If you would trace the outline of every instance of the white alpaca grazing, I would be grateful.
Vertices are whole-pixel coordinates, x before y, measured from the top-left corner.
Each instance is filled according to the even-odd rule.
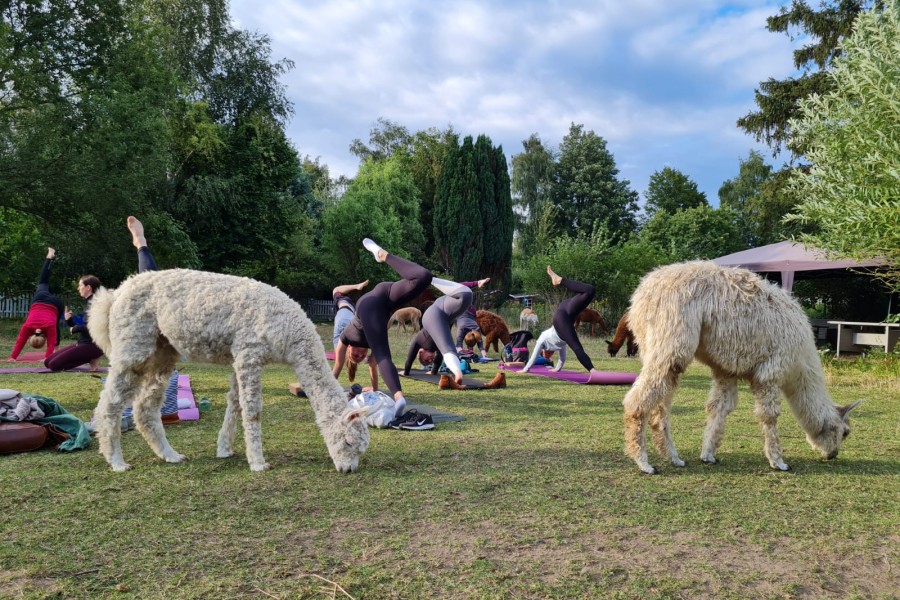
[[[765,436],[764,450],[772,469],[787,470],[776,427],[783,392],[810,445],[830,459],[835,457],[844,438],[849,434],[848,412],[859,402],[843,407],[834,406],[825,387],[823,373],[809,321],[797,302],[786,292],[744,269],[718,267],[713,262],[691,262],[662,267],[645,276],[631,298],[628,321],[640,347],[643,364],[640,375],[623,401],[625,412],[625,450],[644,473],[656,473],[646,457],[645,432],[648,419],[659,451],[677,466],[684,466],[673,443],[669,422],[670,409],[679,376],[695,358],[712,369],[713,382],[706,406],[707,418],[700,459],[706,463],[716,463],[715,452],[722,440],[725,418],[736,406],[738,380],[748,381],[756,403],[755,411]]]
[[[181,269],[136,274],[115,290],[98,290],[92,305],[89,329],[94,340],[104,351],[110,362],[109,374],[96,411],[101,450],[115,472],[129,470],[121,451],[120,417],[128,398],[133,400],[135,424],[154,452],[163,460],[174,463],[186,460],[169,445],[161,421],[162,389],[181,354],[193,360],[232,365],[233,370],[224,421],[218,437],[217,457],[233,456],[232,445],[238,418],[242,417],[247,458],[252,472],[270,468],[263,455],[261,424],[261,371],[266,364],[275,362],[291,364],[311,403],[318,425],[337,471],[350,472],[357,470],[360,457],[369,446],[369,434],[364,418],[367,410],[349,410],[346,393],[332,375],[320,337],[301,307],[278,289],[247,278]]]

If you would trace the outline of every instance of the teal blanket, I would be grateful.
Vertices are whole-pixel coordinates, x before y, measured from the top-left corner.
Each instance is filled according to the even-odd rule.
[[[58,450],[69,452],[86,448],[90,445],[91,437],[81,420],[68,412],[53,399],[34,394],[22,392],[22,395],[36,400],[45,414],[44,418],[27,421],[39,425],[50,424],[68,434],[69,438],[59,445]],[[0,417],[4,421],[13,421],[13,420]]]

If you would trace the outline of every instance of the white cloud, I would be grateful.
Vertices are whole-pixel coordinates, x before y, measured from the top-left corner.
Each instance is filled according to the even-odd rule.
[[[300,152],[321,157],[335,174],[354,175],[358,161],[346,150],[354,138],[366,139],[377,118],[383,116],[414,130],[451,125],[462,134],[487,134],[511,156],[521,150],[521,141],[536,132],[550,145],[558,145],[574,121],[606,138],[622,169],[629,172],[635,189],[644,190],[649,174],[665,165],[661,161],[690,149],[693,164],[708,164],[702,175],[684,171],[697,181],[722,181],[736,174],[738,158],[757,145],[734,126],[736,119],[752,108],[753,89],[769,76],[780,78],[791,72],[791,44],[787,37],[765,31],[765,19],[788,1],[765,0],[645,0],[495,1],[375,2],[274,0],[266,3],[232,0],[231,9],[238,27],[259,31],[271,37],[274,58],[289,57],[297,67],[283,79],[298,114],[287,130]],[[730,172],[710,173],[723,153],[734,154]]]

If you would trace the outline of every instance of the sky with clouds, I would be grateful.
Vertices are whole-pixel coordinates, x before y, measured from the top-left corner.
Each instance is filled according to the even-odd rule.
[[[548,146],[556,150],[573,121],[605,139],[621,174],[642,195],[652,174],[667,166],[687,174],[716,206],[720,184],[737,175],[739,163],[753,148],[761,150],[769,163],[780,166],[767,149],[735,126],[736,119],[755,109],[754,90],[761,81],[793,75],[792,51],[798,42],[765,29],[765,21],[789,0],[569,0],[549,1],[509,0],[460,1],[442,0],[230,0],[235,27],[265,34],[271,41],[274,59],[289,58],[296,67],[281,79],[295,110],[286,132],[299,152],[327,163],[332,175],[355,175],[359,162],[348,150],[354,138],[368,142],[370,131],[380,116],[415,131],[450,125],[462,135],[487,134],[511,158],[533,132]]]

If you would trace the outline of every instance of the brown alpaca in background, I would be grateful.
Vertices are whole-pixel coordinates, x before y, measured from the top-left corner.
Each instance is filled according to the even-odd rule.
[[[591,336],[595,336],[598,324],[601,334],[607,332],[608,328],[600,313],[596,310],[589,308],[585,308],[576,318],[574,322],[574,326],[577,331],[581,323],[589,323]]]
[[[422,312],[418,309],[413,307],[408,307],[399,309],[392,315],[388,323],[389,330],[396,322],[398,331],[402,328],[405,333],[407,324],[409,324],[414,332],[418,332],[421,327]]]
[[[493,345],[494,352],[499,352],[499,343],[506,344],[510,343],[510,333],[507,325],[500,315],[484,310],[478,310],[476,314],[476,319],[484,339],[484,347],[486,351]]]
[[[638,347],[633,334],[629,326],[628,319],[628,312],[626,311],[621,318],[616,329],[613,341],[606,340],[609,356],[615,357],[621,346],[627,342],[626,352],[628,357],[633,357],[637,355],[638,351]]]

